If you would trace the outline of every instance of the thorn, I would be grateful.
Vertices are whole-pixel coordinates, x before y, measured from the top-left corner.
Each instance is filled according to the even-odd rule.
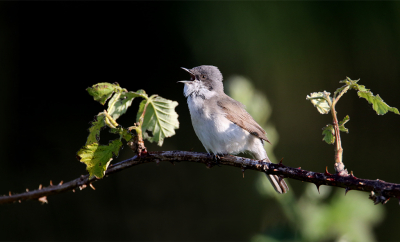
[[[242,170],[243,179],[244,178],[244,174],[245,170],[244,168],[240,169]]]
[[[58,185],[62,185],[63,184],[63,180],[62,179]]]
[[[21,200],[18,200],[19,203],[21,203]]]
[[[348,192],[348,191],[352,190],[348,187],[346,187],[345,190],[345,196]]]
[[[75,193],[75,189],[71,189],[73,190],[71,191]]]
[[[39,185],[39,190],[43,189],[42,188],[42,184]]]
[[[26,188],[26,192],[29,192],[29,190],[30,189]]]
[[[388,198],[384,201],[383,200],[382,204],[386,204],[390,199],[390,197]]]
[[[281,166],[283,165],[283,159],[285,158],[281,158],[281,160],[280,160],[278,165]]]
[[[89,185],[93,190],[97,190],[95,188],[92,184],[91,182]]]
[[[301,167],[296,168],[299,169],[301,169]]]
[[[86,188],[87,186],[88,185],[84,184],[78,187],[80,188],[78,189],[82,190]]]
[[[10,190],[9,192],[9,196],[12,196],[12,194]]]
[[[352,170],[350,176],[351,177],[355,179],[357,179],[354,175]]]
[[[50,186],[53,186],[52,180],[50,180]]]
[[[145,148],[142,152],[141,151],[139,156],[147,156],[148,153],[146,149]]]
[[[321,184],[317,184],[315,183],[316,186],[319,194],[320,194],[320,188]]]
[[[326,165],[326,169],[324,173],[326,175],[333,175],[328,172],[328,167]]]
[[[45,196],[41,197],[37,200],[43,204],[48,203],[47,197]]]

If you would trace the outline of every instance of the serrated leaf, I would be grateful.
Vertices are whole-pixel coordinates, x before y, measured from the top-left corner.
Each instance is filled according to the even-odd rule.
[[[374,96],[372,92],[363,85],[359,85],[358,82],[360,79],[356,80],[352,80],[348,77],[347,76],[345,80],[340,81],[340,83],[344,83],[347,85],[345,86],[340,88],[335,92],[335,96],[339,89],[343,89],[347,87],[354,89],[358,91],[357,93],[359,97],[365,98],[369,103],[373,105],[373,108],[379,116],[385,114],[390,111],[395,113],[396,114],[400,114],[397,108],[391,107],[385,103],[379,95]]]
[[[331,99],[330,94],[329,92],[315,92],[308,95],[307,95],[306,99],[311,101],[311,102],[317,109],[321,114],[328,114],[331,108],[327,100],[326,100],[327,98]]]
[[[87,167],[87,171],[89,172],[90,178],[94,176],[101,179],[104,175],[113,157],[114,156],[118,156],[119,151],[122,145],[122,143],[118,138],[107,145],[99,145],[99,143],[93,143],[85,146],[80,150],[79,150],[77,154],[80,158],[80,162],[85,163]]]
[[[110,100],[108,104],[109,106],[107,110],[108,114],[115,120],[117,120],[120,116],[124,114],[131,105],[133,100],[134,100],[135,96],[130,93],[129,93],[123,92],[125,93],[115,93],[113,97]]]
[[[333,144],[335,142],[335,138],[334,134],[335,132],[333,126],[330,124],[323,128],[323,130],[322,134],[324,135],[323,140],[324,141],[329,144]]]
[[[91,126],[92,125],[89,129],[89,135],[87,139],[86,145],[87,145],[98,142],[100,138],[100,132],[105,126],[105,124],[104,119],[105,119],[104,115],[100,115],[102,114],[96,116],[94,121],[91,122]]]
[[[344,127],[344,123],[345,125],[350,119],[348,115],[341,121],[340,121],[338,125],[339,125],[339,129],[340,131],[348,133],[349,132],[348,129]]]
[[[139,90],[136,92],[119,92],[115,93],[113,97],[110,100],[108,104],[108,109],[107,111],[110,116],[115,120],[117,120],[120,116],[124,114],[131,105],[133,100],[137,97],[141,97],[147,99],[148,97],[144,90]]]
[[[360,91],[357,93],[359,97],[365,98],[371,105],[372,103],[373,108],[376,112],[379,115],[383,115],[390,111],[396,113],[394,114],[399,114],[399,112],[397,108],[391,107],[384,102],[382,98],[378,95],[374,96],[371,91]]]
[[[164,138],[173,136],[176,132],[174,130],[179,128],[178,114],[174,110],[178,103],[178,102],[169,100],[155,95],[148,99],[141,101],[137,117],[138,122],[147,104],[142,126],[143,137],[151,142],[156,142],[160,147],[163,144]],[[149,131],[153,134],[151,136],[145,131]]]
[[[100,102],[103,106],[105,103],[112,95],[116,90],[120,90],[121,89],[118,84],[104,83],[100,83],[93,85],[93,86],[86,89],[91,96],[93,96],[94,100]]]

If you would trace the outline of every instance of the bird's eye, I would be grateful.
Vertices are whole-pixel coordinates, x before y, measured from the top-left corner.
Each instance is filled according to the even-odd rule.
[[[202,80],[203,79],[206,79],[206,75],[201,75]]]

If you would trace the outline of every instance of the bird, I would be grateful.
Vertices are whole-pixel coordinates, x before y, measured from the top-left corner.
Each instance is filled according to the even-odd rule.
[[[271,163],[264,148],[264,141],[270,143],[263,128],[258,124],[246,110],[244,105],[225,94],[223,84],[223,77],[218,67],[210,65],[202,65],[189,69],[182,67],[181,68],[190,74],[190,80],[182,81],[178,81],[184,84],[184,95],[187,99],[189,110],[194,131],[208,153],[212,153],[216,158],[228,154],[235,155],[241,153],[248,153],[255,159]],[[266,174],[273,187],[279,194],[286,193],[289,189],[285,181],[276,175]]]

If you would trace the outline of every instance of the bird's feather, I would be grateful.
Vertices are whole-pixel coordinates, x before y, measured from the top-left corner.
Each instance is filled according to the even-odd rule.
[[[219,97],[217,104],[223,111],[226,115],[226,118],[251,134],[261,139],[271,143],[266,136],[266,132],[263,129],[252,117],[245,109],[243,104],[233,99],[226,95],[223,98]]]

